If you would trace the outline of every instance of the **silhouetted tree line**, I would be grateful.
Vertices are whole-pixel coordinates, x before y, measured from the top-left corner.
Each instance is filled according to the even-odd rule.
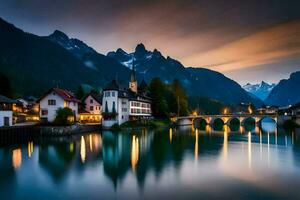
[[[223,103],[219,101],[205,97],[193,96],[191,97],[189,97],[189,108],[191,111],[195,111],[199,114],[218,114],[222,113],[223,109],[229,106],[227,106]]]
[[[151,82],[148,89],[149,89],[149,93],[151,98],[152,98],[152,112],[154,117],[159,118],[165,118],[177,115],[182,116],[187,115],[189,111],[188,110],[188,99],[187,95],[185,91],[182,87],[179,81],[180,80],[175,79],[171,84],[166,84],[161,81],[160,78],[154,78]]]

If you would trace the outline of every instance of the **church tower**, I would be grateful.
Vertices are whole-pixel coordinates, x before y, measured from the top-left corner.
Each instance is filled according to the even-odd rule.
[[[136,76],[135,67],[134,58],[133,56],[132,63],[132,67],[131,72],[129,85],[129,89],[134,92],[137,93],[137,83]]]

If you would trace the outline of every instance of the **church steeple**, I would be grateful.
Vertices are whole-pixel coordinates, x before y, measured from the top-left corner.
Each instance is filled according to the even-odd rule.
[[[137,93],[137,87],[136,74],[135,67],[135,63],[134,54],[132,57],[132,67],[131,72],[129,86],[129,90],[130,88],[133,92]]]

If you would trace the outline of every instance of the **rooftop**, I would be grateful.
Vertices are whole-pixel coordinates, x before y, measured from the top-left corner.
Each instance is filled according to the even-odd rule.
[[[52,92],[54,92],[64,99],[65,101],[74,102],[80,103],[81,101],[76,98],[71,92],[60,88],[52,88],[46,92],[38,101],[39,101],[45,97],[47,95]]]
[[[18,102],[14,100],[2,95],[0,95],[0,103],[16,103]]]

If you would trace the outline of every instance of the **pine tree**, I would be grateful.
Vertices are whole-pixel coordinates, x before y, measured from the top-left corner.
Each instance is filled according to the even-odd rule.
[[[179,114],[179,116],[184,116],[188,114],[188,99],[187,95],[185,91],[181,85],[178,79],[174,79],[174,80],[171,85],[170,89],[173,96],[174,97],[171,97],[170,109],[172,113],[173,112]]]
[[[152,98],[152,112],[154,117],[159,118],[166,118],[169,116],[169,112],[167,103],[165,95],[164,95],[166,91],[166,87],[164,83],[158,78],[154,78],[151,82],[149,86],[150,97]]]
[[[106,113],[110,112],[108,110],[108,105],[106,100],[105,105],[105,113]]]

